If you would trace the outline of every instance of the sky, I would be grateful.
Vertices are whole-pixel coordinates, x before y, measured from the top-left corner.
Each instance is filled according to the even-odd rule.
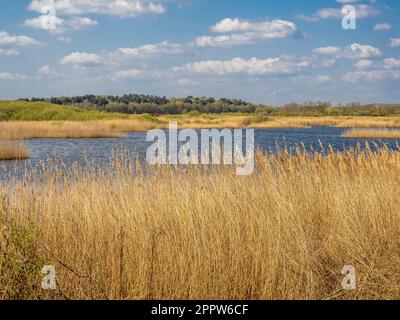
[[[276,105],[292,102],[315,101],[376,103],[400,102],[400,2],[396,0],[283,0],[275,1],[253,0],[64,0],[1,0],[0,5],[0,99],[81,95],[85,94],[118,95],[129,93],[151,94],[170,97],[199,96],[235,98],[257,103]]]

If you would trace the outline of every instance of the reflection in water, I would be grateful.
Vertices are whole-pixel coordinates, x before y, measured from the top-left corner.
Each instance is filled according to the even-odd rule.
[[[126,138],[118,139],[42,139],[27,141],[26,143],[31,153],[29,161],[0,161],[0,179],[8,175],[20,175],[24,172],[24,168],[35,168],[40,166],[42,162],[51,159],[56,162],[62,162],[69,168],[75,161],[80,166],[85,166],[88,162],[95,161],[96,165],[101,166],[107,166],[115,151],[125,149],[131,154],[133,154],[141,161],[145,160],[147,148],[153,143],[146,141],[146,133],[141,133],[129,133]],[[277,147],[282,148],[286,147],[293,148],[303,143],[308,151],[316,151],[321,150],[321,145],[327,150],[329,145],[333,147],[337,152],[356,147],[358,143],[365,147],[365,139],[356,139],[342,138],[341,135],[346,129],[331,127],[312,127],[314,128],[291,129],[259,129],[255,130],[255,134],[256,148],[265,152],[275,152]],[[397,149],[398,140],[367,140],[370,142],[374,142],[381,146],[385,144],[390,148]]]

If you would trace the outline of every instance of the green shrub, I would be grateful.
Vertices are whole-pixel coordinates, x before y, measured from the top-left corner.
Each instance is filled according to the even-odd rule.
[[[187,114],[187,115],[193,117],[202,115],[201,114],[200,112],[196,110],[193,110],[188,113]]]
[[[5,209],[0,209],[0,300],[10,299],[15,300],[37,299],[42,291],[40,287],[41,281],[41,270],[45,264],[39,253],[39,239],[32,225],[24,226],[20,226],[8,219]]]

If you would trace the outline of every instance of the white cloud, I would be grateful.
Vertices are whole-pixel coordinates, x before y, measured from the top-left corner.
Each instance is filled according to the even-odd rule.
[[[321,9],[311,16],[301,15],[298,17],[301,19],[312,22],[313,21],[318,21],[324,19],[339,19],[343,18],[342,9],[340,8],[324,8]],[[358,19],[368,18],[372,18],[378,16],[381,12],[376,8],[370,5],[362,4],[358,5],[355,5],[356,13]],[[348,0],[346,3],[350,3]]]
[[[367,69],[382,69],[386,70],[391,69],[389,70],[396,69],[400,69],[400,59],[394,58],[387,58],[380,61],[365,60],[363,59],[358,61],[355,65],[355,66],[358,70],[363,71]]]
[[[150,44],[134,48],[120,48],[110,54],[110,58],[114,61],[118,61],[122,59],[141,59],[161,56],[172,55],[178,55],[184,53],[184,48],[181,44],[171,43],[165,41],[158,44]]]
[[[103,59],[99,55],[91,53],[81,52],[74,52],[64,57],[60,62],[61,64],[70,65],[89,66],[94,65],[98,65],[102,63],[103,63]]]
[[[388,58],[383,60],[383,66],[385,69],[389,69],[400,68],[400,59],[392,58]]]
[[[238,45],[249,44],[261,40],[284,38],[291,37],[298,33],[297,26],[292,22],[284,20],[278,20],[255,22],[245,20],[228,18],[222,20],[215,25],[211,27],[211,31],[217,33],[225,33],[227,34],[216,36],[205,36],[197,37],[192,44],[199,47],[220,47]]]
[[[55,20],[55,29],[48,29],[52,33],[62,33],[70,31],[75,31],[80,30],[87,27],[94,26],[98,25],[98,22],[87,17],[74,17],[70,19],[66,20],[56,17]],[[37,29],[43,29],[43,23],[44,19],[48,19],[44,15],[31,19],[24,21],[24,26],[25,26]]]
[[[231,34],[233,35],[209,36],[205,36],[197,37],[194,41],[194,45],[198,47],[226,47],[238,45],[250,44],[254,42],[255,38],[253,34]]]
[[[222,20],[215,25],[211,27],[211,31],[217,33],[247,32],[248,31],[258,32],[262,33],[269,34],[271,38],[284,37],[292,33],[297,30],[296,25],[292,22],[284,20],[278,20],[255,22],[244,20],[227,18]]]
[[[54,0],[57,13],[61,15],[72,15],[95,14],[99,14],[112,15],[120,17],[135,17],[144,14],[160,14],[164,13],[166,9],[163,5],[143,0]],[[29,10],[42,13],[42,8],[48,4],[48,0],[32,0],[29,6],[28,5]]]
[[[341,55],[342,57],[350,59],[366,59],[374,57],[379,57],[383,55],[382,51],[379,49],[375,47],[368,45],[363,45],[356,43],[346,47],[343,51]]]
[[[30,37],[24,35],[20,36],[11,35],[8,33],[4,31],[0,31],[0,45],[21,46],[21,47],[28,46],[38,46],[43,45],[41,42],[34,39]]]
[[[380,24],[375,24],[374,28],[372,28],[376,31],[392,30],[390,29],[392,29],[392,25],[391,25],[387,23],[378,23]]]
[[[400,47],[400,38],[391,38],[390,41],[390,46],[393,47]]]
[[[343,76],[343,79],[347,81],[353,82],[360,81],[380,81],[388,79],[395,80],[396,80],[400,79],[400,70],[384,70],[386,71],[378,70],[372,70],[370,71],[360,71],[348,73]]]
[[[160,78],[163,74],[162,72],[151,70],[133,68],[126,70],[122,70],[115,72],[111,75],[111,79],[112,81],[116,81],[125,79],[138,80],[155,80]]]
[[[25,75],[10,73],[0,73],[0,80],[25,80],[29,78]]]
[[[41,67],[37,70],[37,72],[39,76],[48,77],[53,77],[58,76],[58,73],[53,70],[49,65],[45,65]]]
[[[336,64],[337,60],[334,58],[332,59],[323,59],[321,62],[321,66],[324,68],[331,68]]]
[[[241,74],[257,75],[280,74],[290,74],[311,68],[312,66],[310,61],[306,59],[297,59],[287,56],[280,56],[282,57],[275,58],[263,59],[253,58],[246,60],[242,58],[235,58],[231,60],[224,61],[214,60],[196,62],[187,64],[181,68],[177,68],[176,71],[185,71],[200,74],[214,74],[218,75]]]
[[[368,69],[374,66],[374,61],[362,59],[358,61],[357,61],[354,66],[359,70],[363,70]]]
[[[359,59],[365,59],[383,56],[383,52],[378,48],[374,47],[370,45],[365,45],[354,43],[342,49],[341,47],[330,46],[317,48],[312,51],[315,57],[323,56],[327,56],[336,58]]]
[[[314,49],[313,50],[313,54],[319,55],[330,56],[336,56],[341,52],[341,48],[333,46],[328,46],[326,47],[322,47]]]
[[[0,55],[9,56],[16,56],[20,55],[20,52],[18,50],[12,49],[0,49]]]
[[[114,74],[114,79],[129,78],[134,79],[142,77],[146,72],[145,71],[133,68],[134,69],[126,70],[119,71],[115,73]]]
[[[43,75],[49,75],[51,74],[51,70],[50,66],[46,65],[42,66],[42,67],[38,69],[38,74]]]

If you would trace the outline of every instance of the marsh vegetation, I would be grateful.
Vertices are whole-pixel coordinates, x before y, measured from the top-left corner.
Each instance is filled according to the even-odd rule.
[[[231,167],[142,167],[127,155],[116,158],[111,164],[111,171],[96,168],[81,170],[74,166],[67,172],[53,171],[50,166],[45,166],[39,180],[26,174],[23,181],[0,181],[1,242],[2,247],[0,287],[1,298],[118,299],[399,299],[400,277],[400,220],[398,191],[400,187],[400,152],[383,149],[373,153],[369,148],[364,152],[355,150],[339,153],[332,151],[327,156],[311,153],[282,151],[275,155],[257,155],[257,174],[238,178]],[[57,268],[58,290],[50,293],[39,288],[37,273],[42,262]],[[341,286],[343,265],[353,265],[357,271],[357,290],[344,291]]]
[[[400,139],[400,130],[382,129],[354,129],[344,132],[343,136],[345,137],[352,138],[369,138],[390,139]]]

